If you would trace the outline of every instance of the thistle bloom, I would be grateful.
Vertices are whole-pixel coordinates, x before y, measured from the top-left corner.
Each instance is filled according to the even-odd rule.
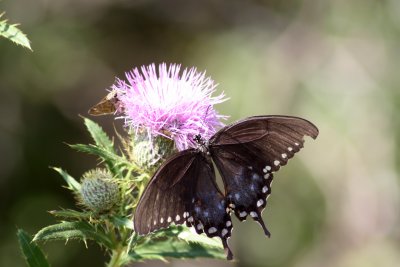
[[[148,132],[149,136],[156,136],[161,135],[174,140],[177,150],[183,150],[196,145],[192,138],[199,133],[203,138],[208,139],[214,134],[219,127],[223,126],[221,120],[226,116],[219,115],[213,106],[226,100],[223,93],[217,96],[211,96],[215,91],[216,85],[210,77],[206,77],[204,72],[198,72],[196,68],[184,69],[181,73],[181,66],[174,64],[168,66],[164,63],[158,66],[158,72],[154,64],[147,66],[142,66],[140,70],[136,68],[126,74],[127,82],[118,78],[112,89],[117,92],[126,126],[136,131],[144,129]]]

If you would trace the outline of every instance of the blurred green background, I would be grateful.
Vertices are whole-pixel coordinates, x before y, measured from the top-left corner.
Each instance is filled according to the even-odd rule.
[[[106,94],[106,89],[119,77],[133,67],[154,62],[175,62],[205,70],[219,85],[219,92],[224,91],[230,100],[216,107],[220,112],[231,116],[230,121],[256,114],[282,114],[295,115],[309,119],[319,127],[320,135],[316,141],[307,140],[305,149],[275,176],[272,195],[263,216],[273,234],[270,239],[264,237],[260,226],[250,221],[240,224],[235,220],[235,228],[230,242],[238,259],[234,262],[208,260],[180,261],[173,260],[169,266],[268,266],[307,267],[314,266],[337,267],[400,266],[400,196],[399,192],[400,112],[400,0],[337,0],[323,1],[301,0],[203,1],[99,0],[57,0],[53,1],[5,0],[0,3],[0,8],[13,23],[22,23],[20,27],[31,39],[34,52],[15,46],[5,39],[0,40],[0,266],[25,266],[18,248],[15,234],[17,228],[22,228],[33,234],[42,227],[55,221],[46,211],[62,207],[74,207],[74,199],[62,186],[62,179],[48,166],[61,166],[77,177],[97,164],[94,158],[71,150],[64,143],[86,143],[90,141],[79,114],[87,116],[87,109]],[[65,246],[61,241],[42,245],[53,266],[102,266],[108,255],[91,242],[87,248],[81,243],[71,241]],[[109,117],[94,118],[112,135],[114,125],[121,128],[121,122]],[[153,261],[133,266],[164,266],[162,262]]]

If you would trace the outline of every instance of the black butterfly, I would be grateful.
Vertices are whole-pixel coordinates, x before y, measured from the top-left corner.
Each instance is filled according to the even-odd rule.
[[[304,136],[310,136],[315,139],[318,134],[318,129],[310,122],[300,118],[285,116],[257,116],[244,119],[221,129],[208,141],[202,139],[200,135],[195,136],[198,147],[182,151],[170,157],[158,170],[151,179],[140,200],[134,216],[134,228],[137,233],[142,235],[159,229],[168,227],[171,223],[193,226],[198,234],[203,232],[209,237],[217,236],[221,238],[228,260],[232,259],[233,255],[227,243],[232,231],[231,210],[241,222],[249,215],[261,225],[266,235],[270,234],[263,221],[261,214],[266,205],[267,198],[271,192],[272,173],[277,171],[303,147]],[[221,192],[216,183],[216,177],[211,159],[214,161],[222,177],[225,191]]]

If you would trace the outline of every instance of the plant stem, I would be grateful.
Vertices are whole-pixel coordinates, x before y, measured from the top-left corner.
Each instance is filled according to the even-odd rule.
[[[118,267],[122,266],[121,257],[122,254],[124,249],[122,249],[124,248],[119,246],[114,250],[113,250],[111,258],[108,264],[107,263],[107,267]]]

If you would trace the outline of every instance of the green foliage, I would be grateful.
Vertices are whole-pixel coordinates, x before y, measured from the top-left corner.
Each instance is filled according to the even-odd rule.
[[[52,168],[56,171],[63,177],[67,184],[68,185],[67,188],[76,193],[80,192],[81,186],[75,179],[66,172],[60,168],[54,167]]]
[[[93,212],[87,212],[79,211],[68,209],[61,209],[63,210],[58,210],[50,211],[50,214],[60,218],[76,220],[86,220],[90,219],[93,214],[91,213]]]
[[[70,145],[73,149],[96,156],[104,163],[113,175],[119,177],[123,177],[123,173],[126,171],[131,172],[142,174],[143,170],[138,167],[135,163],[128,161],[124,155],[119,156],[116,152],[112,141],[98,124],[90,120],[91,119],[84,118],[84,122],[89,132],[95,143],[96,144],[88,144],[90,145],[82,144]]]
[[[110,239],[101,227],[97,227],[87,222],[80,221],[78,222],[64,222],[57,224],[48,226],[40,230],[34,237],[33,241],[39,241],[63,240],[67,241],[71,239],[76,239],[81,240],[86,243],[87,239],[95,240],[99,244],[111,249],[113,248],[113,244]]]
[[[17,44],[29,49],[30,50],[32,50],[30,44],[30,42],[26,35],[19,29],[17,28],[18,24],[8,24],[7,20],[4,20],[0,21],[0,36],[2,36]],[[2,13],[1,15],[0,13],[0,18],[2,17],[4,13]]]
[[[45,256],[41,250],[32,240],[31,236],[24,231],[20,229],[19,229],[17,233],[17,235],[20,247],[28,266],[33,267],[48,267],[50,266]]]
[[[84,122],[91,136],[95,142],[95,144],[99,147],[104,149],[104,150],[109,152],[115,154],[114,145],[110,138],[107,135],[98,124],[89,119],[85,118],[84,117]]]
[[[137,245],[133,248],[129,254],[131,260],[157,259],[164,260],[169,257],[172,258],[193,258],[202,257],[222,259],[226,258],[221,241],[217,238],[210,239],[204,235],[199,235],[188,228],[183,226],[177,226],[173,225],[168,228],[163,229],[144,237],[140,237],[137,241]]]
[[[71,190],[78,199],[78,204],[82,204],[91,210],[81,211],[70,209],[63,209],[49,212],[54,216],[65,221],[42,228],[34,237],[33,242],[42,242],[58,240],[65,241],[72,239],[84,241],[92,240],[107,250],[111,256],[108,266],[120,266],[134,261],[150,259],[183,258],[195,258],[199,257],[218,258],[225,258],[224,249],[219,239],[211,239],[203,235],[199,235],[182,226],[172,226],[144,236],[137,235],[134,231],[132,214],[151,174],[145,168],[139,168],[132,162],[130,155],[126,156],[121,150],[121,155],[117,154],[112,141],[97,123],[85,118],[84,122],[95,143],[87,145],[82,144],[71,145],[72,149],[98,156],[107,169],[93,169],[85,173],[80,183],[61,168],[54,168],[63,178],[67,184],[67,188]],[[129,135],[128,140],[121,140],[125,143],[129,143],[130,148],[134,149],[136,141],[131,139],[133,135]],[[159,150],[167,149],[170,145],[160,141]]]

